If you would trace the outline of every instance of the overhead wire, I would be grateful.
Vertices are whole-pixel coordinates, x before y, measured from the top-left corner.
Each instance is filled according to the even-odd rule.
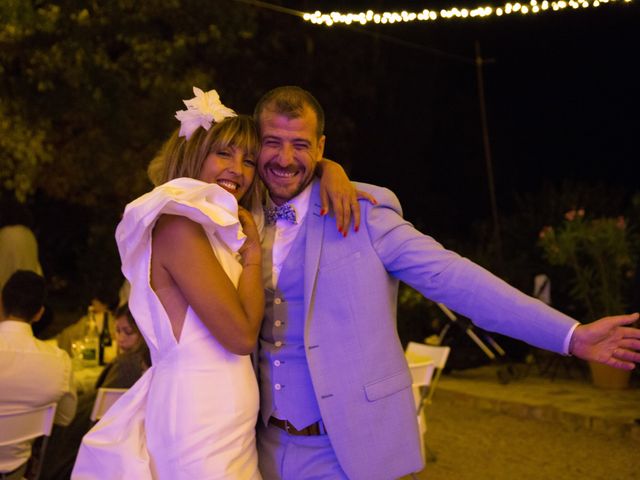
[[[471,65],[476,65],[476,60],[472,58],[438,49],[383,33],[371,31],[367,29],[350,24],[341,23],[336,25],[342,28],[379,39],[394,44],[408,48],[421,51],[437,56]],[[293,16],[300,17],[302,20],[307,13],[301,11],[277,5],[260,0],[233,0],[237,2]]]

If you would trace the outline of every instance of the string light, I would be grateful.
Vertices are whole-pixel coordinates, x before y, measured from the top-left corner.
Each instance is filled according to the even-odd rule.
[[[426,9],[419,12],[386,12],[378,13],[371,10],[357,13],[342,13],[338,12],[324,13],[317,11],[313,13],[304,13],[303,19],[314,24],[330,26],[337,24],[357,24],[364,25],[368,23],[385,24],[416,22],[432,22],[441,19],[471,19],[510,15],[534,15],[539,13],[558,12],[568,8],[573,9],[597,8],[603,5],[611,3],[630,3],[634,0],[569,0],[545,1],[530,0],[530,3],[507,3],[499,7],[481,6],[472,9],[455,7],[438,11]]]

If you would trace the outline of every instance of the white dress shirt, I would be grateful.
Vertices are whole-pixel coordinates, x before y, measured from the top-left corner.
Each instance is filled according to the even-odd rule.
[[[22,321],[4,320],[0,324],[0,413],[8,413],[24,411],[54,402],[58,403],[55,420],[57,424],[66,425],[70,423],[75,414],[77,402],[76,392],[73,384],[72,365],[69,356],[60,348],[37,339],[33,335],[31,327],[28,323]],[[31,442],[20,442],[22,443],[0,447],[0,472],[7,472],[15,470],[27,461],[31,454]]]
[[[303,222],[308,210],[312,186],[310,183],[301,193],[288,202],[296,211],[297,223],[294,224],[286,220],[278,219],[274,225],[268,225],[264,228],[271,229],[275,229],[272,253],[272,277],[273,285],[276,286],[281,270],[293,243]],[[269,198],[267,201],[268,206],[275,206]]]

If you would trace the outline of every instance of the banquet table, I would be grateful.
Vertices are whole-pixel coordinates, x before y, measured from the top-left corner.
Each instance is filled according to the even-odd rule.
[[[98,365],[98,366],[81,368],[82,369],[74,369],[73,376],[78,395],[86,395],[95,392],[95,385],[98,378],[104,369],[106,367]]]

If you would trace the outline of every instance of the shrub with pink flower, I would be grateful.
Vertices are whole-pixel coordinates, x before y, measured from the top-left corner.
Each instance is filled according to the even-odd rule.
[[[546,226],[541,230],[538,241],[543,250],[545,259],[552,265],[568,268],[572,275],[571,296],[585,308],[587,317],[583,321],[591,321],[607,315],[624,313],[627,303],[629,284],[635,264],[634,236],[629,230],[623,217],[588,218],[582,208],[565,213],[563,224],[556,227]]]

